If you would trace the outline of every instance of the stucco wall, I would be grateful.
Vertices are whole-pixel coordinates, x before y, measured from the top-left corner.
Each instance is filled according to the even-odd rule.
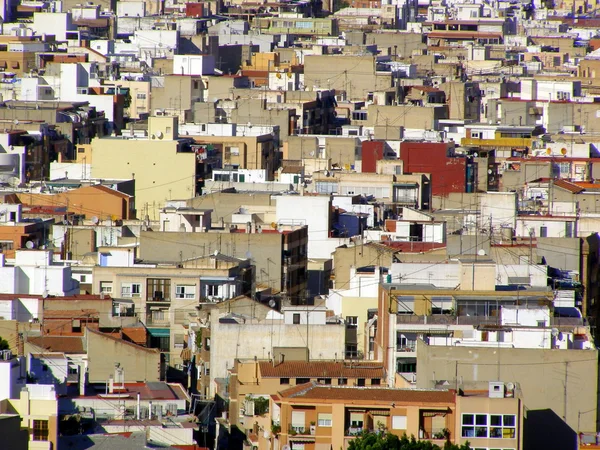
[[[562,417],[566,416],[566,421],[573,430],[578,430],[578,412],[593,410],[597,407],[597,366],[598,354],[597,350],[552,350],[530,349],[439,347],[429,346],[418,340],[417,351],[419,358],[417,369],[417,388],[432,388],[435,380],[447,380],[454,386],[455,375],[466,384],[473,381],[483,382],[500,380],[519,383],[523,396],[525,407],[529,410],[552,409],[557,416]],[[579,429],[584,430],[596,429],[594,414],[581,414]]]

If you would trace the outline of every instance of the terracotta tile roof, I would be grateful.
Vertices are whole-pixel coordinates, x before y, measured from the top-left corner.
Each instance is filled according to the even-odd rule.
[[[28,342],[38,347],[48,351],[56,352],[60,352],[68,354],[82,354],[87,353],[85,352],[82,338],[78,336],[41,336],[39,337],[29,337]]]
[[[351,387],[329,386],[320,385],[315,382],[305,384],[279,392],[279,396],[283,398],[295,398],[305,400],[313,399],[316,400],[337,400],[357,402],[363,401],[368,402],[386,402],[409,403],[434,403],[455,404],[455,391],[427,390],[405,389],[376,388],[366,387]]]
[[[99,318],[99,314],[98,310],[94,309],[81,309],[77,310],[73,309],[74,310],[44,310],[43,315],[44,319],[61,319],[66,318],[66,319],[89,318]]]
[[[147,343],[147,335],[145,327],[124,327],[122,329],[123,337],[127,339],[136,344],[145,346]]]
[[[558,179],[554,181],[554,187],[562,188],[563,189],[576,194],[581,192],[585,189],[584,188],[577,185],[568,181],[560,179]]]
[[[155,348],[147,348],[117,337],[114,337],[109,334],[98,331],[91,328],[86,328],[86,333],[90,333],[98,335],[110,340],[117,341],[125,345],[131,346],[141,351],[149,352],[154,353],[159,353],[159,350]]]
[[[342,361],[338,362],[318,361],[311,362],[299,361],[285,361],[274,366],[269,362],[259,362],[259,369],[262,377],[269,378],[376,378],[385,378],[385,373],[383,365],[375,363],[368,364],[362,363],[356,363],[350,364]]]

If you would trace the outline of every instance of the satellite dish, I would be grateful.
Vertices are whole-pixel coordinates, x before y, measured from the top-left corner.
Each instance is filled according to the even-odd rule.
[[[277,229],[277,224],[276,222],[272,222],[271,224],[271,228],[276,229]]]
[[[276,304],[276,301],[274,299],[270,299],[268,303],[268,304],[271,308],[275,308]]]
[[[286,446],[285,444],[282,448],[282,450],[291,450],[291,447],[290,446],[286,444]]]
[[[552,328],[551,333],[551,334],[553,337],[557,337],[559,333],[559,330],[556,328]]]
[[[245,256],[247,259],[251,259],[252,257],[252,253],[249,251],[248,250],[245,254]]]
[[[94,216],[91,218],[91,222],[95,225],[96,225],[100,222],[99,221],[98,217]]]
[[[19,121],[18,119],[14,119],[13,122],[14,125],[19,125]]]
[[[327,169],[325,172],[325,176],[328,177],[332,176],[331,175],[331,174]]]
[[[310,151],[309,154],[309,156],[314,157],[315,156],[315,152],[314,151]]]
[[[26,243],[26,247],[27,249],[31,249],[35,248],[35,245],[33,241],[27,241]]]
[[[491,175],[493,172],[491,169],[488,169],[487,173]]]
[[[218,256],[219,255],[219,251],[217,250],[216,249],[213,253],[213,256]]]
[[[156,132],[156,136],[158,139],[162,139],[163,137],[163,133],[161,131],[157,131],[159,132]]]
[[[509,390],[514,390],[515,388],[515,386],[513,382],[509,382],[506,384],[506,388]]]
[[[46,299],[47,297],[48,299],[49,294],[47,290],[44,290],[42,294],[42,298]]]
[[[481,249],[479,249],[477,253],[480,256],[484,256],[486,255],[485,250]]]
[[[63,225],[69,225],[69,224],[68,220],[65,219],[62,221]]]
[[[475,158],[479,157],[479,154],[476,152],[474,152],[473,154],[473,158],[474,156]]]

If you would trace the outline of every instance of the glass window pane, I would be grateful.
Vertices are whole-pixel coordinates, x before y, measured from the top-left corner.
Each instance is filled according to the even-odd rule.
[[[476,424],[479,425],[487,425],[487,415],[483,415],[479,414],[477,415],[476,416]]]
[[[503,425],[506,426],[514,427],[515,425],[515,415],[504,415],[503,418],[504,422]]]
[[[462,427],[462,437],[473,437],[475,436],[474,431],[474,427]]]
[[[500,415],[491,415],[490,418],[490,425],[495,426],[502,426],[502,416]]]
[[[464,414],[462,417],[462,424],[465,425],[473,425],[474,423],[474,415],[472,414]]]
[[[475,427],[475,431],[476,437],[480,438],[484,438],[488,436],[488,431],[487,427]]]

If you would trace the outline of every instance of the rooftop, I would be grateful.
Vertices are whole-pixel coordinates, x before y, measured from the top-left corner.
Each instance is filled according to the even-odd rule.
[[[331,386],[321,385],[315,382],[308,383],[296,386],[278,393],[279,398],[292,398],[318,400],[337,400],[348,401],[353,403],[362,402],[372,403],[377,402],[420,403],[454,404],[456,391],[402,389],[359,387]]]
[[[262,377],[271,378],[293,378],[297,377],[310,378],[316,377],[323,378],[385,378],[385,371],[383,365],[379,363],[350,363],[342,361],[314,361],[310,362],[300,361],[285,361],[274,366],[272,362],[264,362],[259,362],[259,369]]]

